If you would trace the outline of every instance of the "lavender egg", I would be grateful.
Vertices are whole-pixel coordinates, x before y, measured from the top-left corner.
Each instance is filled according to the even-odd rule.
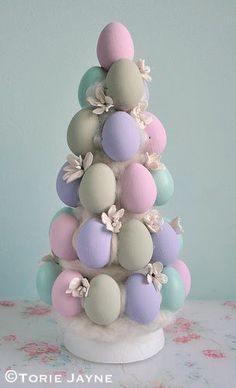
[[[111,245],[112,233],[108,231],[102,222],[95,218],[91,218],[84,223],[80,229],[75,239],[75,247],[79,260],[86,266],[90,268],[101,268],[108,264],[110,260],[111,249]]]
[[[112,160],[117,161],[124,161],[132,158],[139,148],[140,144],[140,135],[139,130],[133,117],[125,112],[119,111],[112,114],[105,122],[102,132],[102,146],[104,151]]]
[[[65,163],[60,170],[57,177],[56,183],[56,187],[57,193],[61,201],[65,204],[72,207],[77,207],[79,203],[79,198],[78,191],[81,179],[78,179],[70,183],[68,183],[62,179],[65,172],[63,169],[67,164],[68,163]]]
[[[129,277],[126,284],[126,300],[125,313],[130,319],[135,321],[141,324],[148,324],[154,320],[158,316],[160,309],[161,299],[161,295],[159,291],[157,291],[152,283],[151,284],[147,283],[146,277],[141,274],[134,274]]]
[[[180,241],[175,231],[172,226],[165,222],[162,227],[161,230],[156,233],[152,233],[153,244],[154,248],[153,252],[152,261],[160,261],[164,266],[173,264],[178,258],[179,253],[180,249]]]

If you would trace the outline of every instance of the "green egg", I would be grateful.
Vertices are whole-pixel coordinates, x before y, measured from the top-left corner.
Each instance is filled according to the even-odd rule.
[[[94,152],[94,142],[93,140],[95,135],[99,129],[99,120],[97,115],[93,113],[90,109],[83,109],[76,113],[72,119],[69,125],[67,133],[67,142],[70,149],[75,155],[80,155],[84,156],[88,152]]]
[[[88,210],[94,213],[100,213],[108,209],[115,202],[116,194],[116,181],[115,176],[113,172],[110,167],[103,163],[96,163],[89,168],[85,173],[82,178],[79,188],[79,196],[81,204]]]
[[[120,313],[121,307],[121,296],[119,287],[116,281],[110,276],[105,274],[101,274],[94,277],[91,281],[88,296],[84,300],[84,308],[86,313],[90,320],[97,324],[102,325],[108,325],[117,319]]]
[[[143,223],[136,219],[132,219],[123,225],[120,232],[118,236],[118,260],[120,265],[124,268],[128,270],[138,270],[145,267],[151,259],[153,252],[153,244],[151,236],[148,230]]]
[[[50,224],[49,229],[50,232],[51,226],[56,218],[60,216],[62,214],[66,214],[64,213],[71,215],[75,214],[73,213],[73,209],[70,207],[64,207],[62,208],[56,212],[56,213],[53,217]]]
[[[52,304],[51,295],[51,291],[54,283],[56,279],[62,271],[62,268],[58,264],[54,262],[48,261],[49,262],[45,262],[39,267],[36,278],[36,286],[38,294],[41,300],[47,304],[50,305]]]
[[[185,293],[184,284],[182,279],[180,275],[174,268],[168,266],[164,268],[163,273],[167,275],[168,279],[167,283],[163,285],[162,290],[161,288],[162,300],[161,309],[175,311],[179,309],[183,306],[185,299]]]
[[[172,176],[167,168],[164,170],[153,170],[151,173],[155,181],[155,182],[157,189],[157,196],[155,204],[156,206],[160,206],[166,204],[172,196],[174,192],[174,182]]]
[[[101,82],[105,80],[106,74],[106,72],[102,68],[98,66],[95,66],[88,69],[83,76],[80,82],[78,92],[78,96],[79,102],[82,108],[89,106],[89,104],[87,101],[87,97],[86,92],[89,87]]]
[[[107,74],[106,80],[107,94],[113,99],[114,105],[116,110],[128,111],[135,107],[139,103],[142,98],[144,91],[143,80],[139,70],[136,64],[132,61],[128,59],[120,59],[112,64]]]

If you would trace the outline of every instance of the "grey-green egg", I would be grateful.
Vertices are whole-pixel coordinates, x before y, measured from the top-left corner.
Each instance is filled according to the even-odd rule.
[[[140,220],[132,219],[123,225],[120,232],[118,236],[118,261],[122,267],[128,270],[138,270],[144,267],[148,264],[151,259],[153,252],[153,244],[151,236],[148,230],[144,224]]]
[[[88,210],[94,213],[100,213],[108,209],[115,202],[116,192],[116,181],[115,176],[113,172],[110,167],[103,163],[96,163],[89,168],[84,174],[79,187],[79,196],[81,204]]]
[[[108,325],[117,319],[120,313],[121,307],[121,298],[120,289],[117,283],[113,278],[105,274],[101,274],[96,276],[91,280],[88,295],[84,300],[84,308],[86,313],[90,320],[97,324],[102,325]]]
[[[142,98],[144,90],[143,81],[142,77],[138,68],[136,64],[132,61],[128,59],[120,59],[112,64],[107,74],[106,80],[107,94],[113,99],[114,105],[116,110],[128,111],[135,107]]]
[[[73,117],[69,125],[67,133],[67,142],[70,149],[74,154],[84,156],[88,152],[94,152],[94,142],[93,140],[95,135],[99,129],[99,120],[97,115],[93,113],[90,109],[83,109],[76,113]]]

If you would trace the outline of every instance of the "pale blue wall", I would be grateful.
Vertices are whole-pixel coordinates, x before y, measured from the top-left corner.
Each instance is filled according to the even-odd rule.
[[[208,298],[221,297],[225,298],[236,297],[235,195],[236,137],[235,99],[236,39],[236,1],[197,0],[175,1],[133,1],[92,1],[52,0],[48,1],[0,0],[0,67],[1,75],[0,98],[0,148],[0,181],[1,185],[0,236],[1,269],[0,276],[0,295],[10,297],[31,296],[36,295],[34,281],[39,257],[48,251],[48,226],[52,216],[61,205],[55,191],[55,176],[68,151],[65,138],[67,126],[72,116],[79,108],[77,100],[77,85],[86,68],[96,64],[96,40],[104,25],[113,20],[120,20],[129,27],[135,41],[136,58],[144,57],[152,68],[153,81],[151,87],[151,110],[161,118],[168,132],[169,141],[164,160],[174,176],[176,187],[175,196],[163,210],[165,215],[172,216],[179,214],[183,217],[185,229],[185,246],[183,256],[191,267],[193,275],[192,297]]]

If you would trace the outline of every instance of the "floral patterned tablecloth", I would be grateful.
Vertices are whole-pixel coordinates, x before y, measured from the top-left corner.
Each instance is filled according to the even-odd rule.
[[[178,315],[174,323],[165,328],[166,343],[165,348],[157,355],[146,361],[125,365],[107,365],[91,363],[75,358],[60,343],[60,333],[50,308],[37,301],[22,301],[0,300],[0,387],[36,387],[47,386],[51,387],[68,386],[104,387],[108,386],[126,388],[146,388],[215,387],[236,387],[236,301],[189,301]],[[113,375],[107,379],[113,383],[94,382],[94,376]],[[9,379],[16,379],[16,382],[6,382],[4,375],[10,370],[14,370],[13,375],[9,374]],[[39,375],[46,376],[47,380],[39,380]]]

